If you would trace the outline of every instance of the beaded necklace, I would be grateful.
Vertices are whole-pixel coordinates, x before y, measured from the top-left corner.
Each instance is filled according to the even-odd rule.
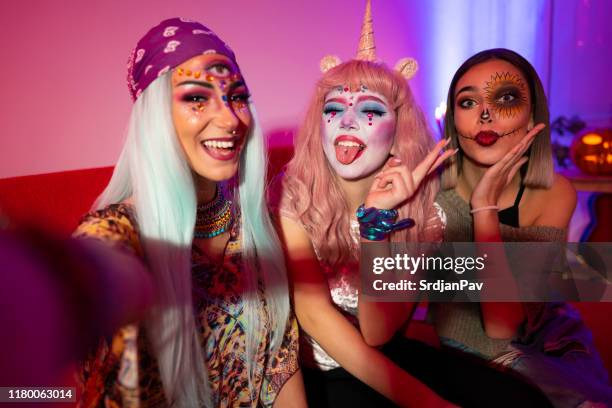
[[[217,193],[214,199],[210,202],[203,204],[197,206],[196,219],[194,233],[194,238],[200,239],[205,238],[211,238],[221,234],[229,229],[233,223],[232,204],[232,200],[226,200],[221,189],[217,189]]]

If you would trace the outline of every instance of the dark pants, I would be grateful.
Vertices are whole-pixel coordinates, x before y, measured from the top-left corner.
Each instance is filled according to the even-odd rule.
[[[552,407],[549,401],[539,390],[513,374],[503,373],[485,365],[481,360],[450,350],[439,350],[421,342],[399,336],[383,347],[382,352],[394,362],[447,400],[465,408],[491,407],[502,408],[508,407],[535,408],[543,408]],[[309,407],[318,408],[381,408],[396,407],[392,402],[369,387],[340,367],[326,372],[302,367],[308,403]]]
[[[306,392],[308,404],[309,408],[356,408],[365,407],[388,408],[397,407],[392,402],[350,374],[342,368],[339,368],[328,371],[315,370],[302,367],[302,371]]]
[[[552,407],[552,405],[540,390],[513,373],[501,372],[486,365],[484,361],[476,357],[447,348],[440,350],[418,341],[398,336],[383,347],[382,351],[399,366],[424,383],[445,399],[463,407],[490,407],[503,408],[507,407],[536,408]]]

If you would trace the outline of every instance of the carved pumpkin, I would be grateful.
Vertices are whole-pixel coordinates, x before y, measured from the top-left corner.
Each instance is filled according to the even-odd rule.
[[[571,146],[571,154],[573,162],[585,173],[595,175],[612,175],[612,129],[598,129],[598,130],[583,132],[575,137]]]

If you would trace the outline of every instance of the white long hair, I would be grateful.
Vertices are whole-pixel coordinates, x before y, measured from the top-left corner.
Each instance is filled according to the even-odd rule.
[[[132,197],[146,263],[151,270],[156,290],[156,303],[145,324],[159,367],[165,394],[169,404],[179,407],[212,406],[212,400],[200,337],[197,331],[192,303],[191,252],[196,212],[196,193],[192,173],[178,140],[172,120],[170,73],[166,73],[148,86],[134,104],[127,131],[127,139],[109,184],[94,204],[96,210]],[[270,219],[264,197],[267,158],[264,138],[251,104],[253,123],[240,160],[238,182],[233,193],[241,212],[241,243],[245,292],[243,296],[246,327],[246,361],[252,398],[260,391],[253,389],[252,379],[262,374],[263,368],[253,363],[264,330],[259,313],[263,305],[258,289],[259,283],[263,284],[266,309],[272,331],[270,335],[270,358],[279,350],[285,332],[289,314],[289,302],[287,276],[280,243]]]

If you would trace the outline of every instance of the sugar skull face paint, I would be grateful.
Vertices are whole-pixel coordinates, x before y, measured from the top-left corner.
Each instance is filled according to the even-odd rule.
[[[361,87],[353,92],[347,87],[341,87],[330,92],[326,96],[322,116],[321,129],[323,149],[328,161],[336,173],[341,177],[348,180],[360,179],[368,176],[382,167],[388,158],[394,139],[396,120],[396,115],[384,96]]]
[[[488,165],[496,163],[526,135],[528,128],[533,126],[531,118],[531,97],[527,83],[522,73],[509,62],[502,60],[491,60],[471,67],[459,80],[455,88],[454,117],[455,124],[461,148],[466,155],[477,162]]]
[[[172,116],[177,135],[192,170],[200,176],[213,181],[226,180],[234,176],[238,168],[241,149],[244,145],[252,119],[248,104],[249,94],[237,68],[228,57],[216,54],[208,54],[195,57],[185,62],[175,69],[172,74]]]

